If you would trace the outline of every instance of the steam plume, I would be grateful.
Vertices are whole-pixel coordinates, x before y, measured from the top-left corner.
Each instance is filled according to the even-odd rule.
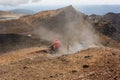
[[[95,33],[95,31],[91,24],[90,24],[86,18],[88,18],[85,15],[79,12],[74,9],[74,12],[73,9],[69,8],[67,9],[65,9],[64,12],[65,25],[60,28],[57,29],[62,29],[64,30],[59,30],[59,32],[55,31],[56,30],[51,30],[47,28],[45,27],[47,26],[41,26],[39,30],[38,28],[36,32],[36,29],[35,32],[39,33],[39,34],[41,38],[52,42],[53,40],[57,38],[58,39],[61,41],[61,45],[60,52],[62,54],[74,53],[78,51],[92,47],[96,47],[100,45],[99,38]],[[57,27],[56,25],[55,27]]]

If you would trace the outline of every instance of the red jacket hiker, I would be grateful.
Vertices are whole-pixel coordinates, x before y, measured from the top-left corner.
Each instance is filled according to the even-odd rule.
[[[58,50],[60,46],[60,41],[56,39],[56,40],[53,41],[53,46],[54,50]]]

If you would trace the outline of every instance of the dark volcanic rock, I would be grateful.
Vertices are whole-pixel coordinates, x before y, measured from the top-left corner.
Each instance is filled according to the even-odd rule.
[[[103,16],[95,15],[93,15],[89,16],[89,17],[91,21],[94,25],[94,26],[96,29],[98,31],[103,34],[108,36],[118,41],[120,40],[120,14],[118,13],[119,14],[115,13],[109,13]]]
[[[12,51],[13,50],[26,48],[31,47],[45,45],[46,44],[47,46],[48,42],[47,41],[39,39],[35,39],[31,37],[17,34],[0,34],[0,53],[5,52]]]

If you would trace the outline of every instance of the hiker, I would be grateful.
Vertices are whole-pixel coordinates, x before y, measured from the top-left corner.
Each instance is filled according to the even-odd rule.
[[[57,39],[55,39],[50,47],[51,51],[51,53],[55,53],[59,51],[60,45],[60,41]]]

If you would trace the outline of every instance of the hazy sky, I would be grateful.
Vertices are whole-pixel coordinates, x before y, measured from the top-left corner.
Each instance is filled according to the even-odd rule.
[[[104,5],[102,4],[107,5],[116,5],[114,4],[120,5],[120,0],[0,0],[0,5],[9,6],[13,6],[28,5],[37,5],[46,6],[61,5],[71,5],[69,4],[74,5],[102,5],[100,4]]]
[[[88,14],[104,14],[109,12],[113,12],[120,13],[120,0],[0,0],[0,10],[4,10],[7,11],[15,9],[25,9],[30,10],[36,12],[42,11],[45,10],[51,10],[56,9],[70,5],[73,5],[73,7],[82,12]],[[93,6],[94,5],[96,6]]]

